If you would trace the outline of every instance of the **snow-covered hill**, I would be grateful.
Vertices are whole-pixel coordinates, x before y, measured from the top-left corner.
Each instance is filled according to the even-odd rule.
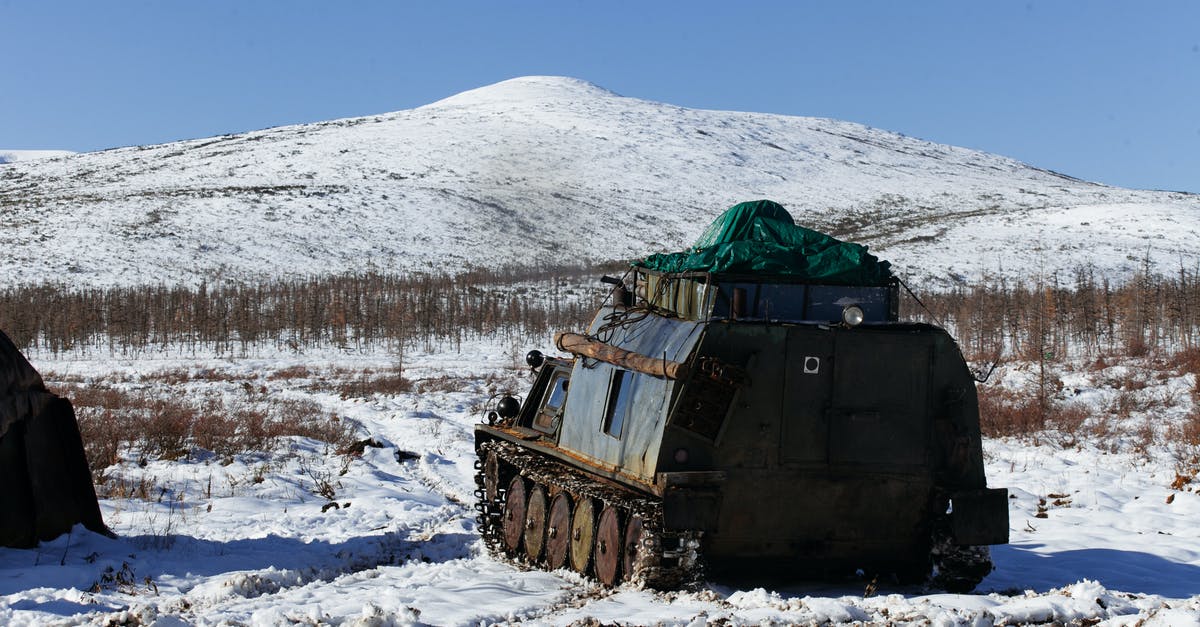
[[[802,224],[864,243],[917,281],[938,283],[1000,270],[1010,274],[1067,269],[1089,261],[1117,274],[1132,271],[1147,254],[1165,269],[1196,265],[1195,243],[1200,226],[1200,195],[1128,190],[1089,183],[982,152],[942,145],[838,120],[692,109],[623,97],[582,81],[556,77],[526,77],[472,90],[417,109],[153,146],[125,148],[0,166],[0,279],[12,283],[59,280],[82,286],[327,273],[367,268],[421,270],[548,261],[627,259],[684,247],[723,209],[739,201],[768,197],[784,204]]]
[[[75,153],[71,151],[53,150],[10,150],[0,149],[0,164],[14,163],[18,161],[26,161],[58,157],[67,156]]]

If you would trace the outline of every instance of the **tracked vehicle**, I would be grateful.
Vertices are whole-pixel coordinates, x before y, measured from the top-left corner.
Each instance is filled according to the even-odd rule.
[[[558,333],[554,343],[568,358],[528,355],[536,376],[523,402],[511,396],[498,400],[486,423],[476,425],[478,520],[482,536],[492,552],[541,569],[568,567],[611,585],[629,581],[660,588],[688,585],[707,572],[714,576],[777,573],[789,578],[868,573],[913,583],[927,581],[951,591],[970,591],[992,568],[986,545],[1008,542],[1007,490],[986,487],[974,381],[954,340],[940,327],[898,321],[898,281],[864,248],[797,227],[783,208],[767,200],[737,205],[722,215],[689,252],[653,256],[635,264],[623,279],[606,278],[614,287],[585,333]]]

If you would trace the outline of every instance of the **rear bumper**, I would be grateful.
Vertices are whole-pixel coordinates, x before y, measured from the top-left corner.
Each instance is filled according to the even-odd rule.
[[[1009,524],[1008,497],[1007,488],[985,489],[957,491],[951,495],[951,529],[955,543],[961,545],[987,545],[1008,543]]]

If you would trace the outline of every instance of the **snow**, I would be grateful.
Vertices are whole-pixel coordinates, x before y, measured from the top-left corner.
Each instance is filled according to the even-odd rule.
[[[20,161],[28,161],[68,156],[68,155],[77,154],[71,151],[55,150],[10,150],[0,149],[0,164],[14,163]]]
[[[50,280],[77,285],[173,284],[360,271],[454,271],[462,267],[640,258],[652,252],[682,249],[726,207],[759,197],[780,201],[802,224],[870,245],[916,284],[945,285],[986,274],[1064,273],[1087,261],[1112,276],[1126,276],[1148,258],[1166,272],[1199,264],[1194,243],[1200,231],[1200,195],[1128,190],[1080,181],[996,155],[929,142],[849,122],[820,118],[692,109],[625,97],[573,78],[523,77],[472,90],[416,109],[152,146],[132,147],[8,165],[0,169],[0,207],[5,208],[0,278],[11,284]]]
[[[969,596],[879,582],[876,593],[864,597],[868,582],[782,582],[767,587],[712,580],[695,591],[660,592],[624,587],[609,591],[570,572],[528,571],[487,556],[475,529],[472,430],[484,402],[500,388],[521,392],[529,382],[510,347],[479,341],[405,353],[404,369],[418,387],[409,393],[345,399],[298,379],[269,376],[301,364],[314,373],[394,367],[395,356],[382,351],[312,351],[304,355],[260,349],[248,355],[194,355],[179,349],[128,356],[31,354],[31,359],[50,381],[82,377],[145,387],[143,376],[184,366],[232,375],[212,380],[191,379],[178,394],[238,394],[244,379],[274,395],[308,399],[358,425],[360,434],[384,444],[347,461],[318,442],[296,438],[279,450],[222,460],[200,455],[177,461],[131,459],[113,470],[129,478],[150,477],[165,489],[162,498],[103,498],[102,511],[119,538],[104,538],[81,529],[31,550],[0,549],[0,624],[104,625],[127,621],[161,625],[199,624],[464,625],[523,622],[561,626],[588,621],[624,624],[702,625],[711,622],[749,624],[921,623],[940,625],[1070,623],[1187,625],[1200,623],[1200,494],[1193,489],[1171,489],[1181,460],[1163,441],[1141,450],[1130,439],[1070,441],[1051,431],[1037,442],[1007,439],[984,441],[989,484],[1010,489],[1010,545],[992,547],[996,570]],[[1060,372],[1065,395],[1101,408],[1115,392],[1109,385],[1140,365],[1123,362],[1098,371],[1083,368]],[[1194,388],[1193,374],[1151,379],[1142,394],[1169,394]],[[1131,418],[1130,430],[1143,418],[1171,425],[1190,409],[1189,400]],[[1010,364],[995,373],[996,384],[1019,387],[1028,382],[1031,365]],[[335,483],[337,509],[313,492],[319,479]],[[415,452],[416,460],[397,461],[397,451]],[[1036,517],[1043,498],[1046,518]]]

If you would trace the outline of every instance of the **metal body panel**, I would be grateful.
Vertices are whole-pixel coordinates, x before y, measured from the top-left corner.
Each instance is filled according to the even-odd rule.
[[[580,357],[574,364],[559,442],[560,446],[601,466],[616,468],[623,474],[653,482],[662,434],[671,400],[679,382],[621,369],[613,365]],[[611,345],[641,354],[682,362],[687,361],[702,335],[703,327],[700,323],[653,315],[646,316],[634,315],[626,323],[602,327],[623,315],[623,310],[606,307],[600,310],[588,331]],[[620,393],[628,397],[616,407],[620,415],[609,417],[609,394],[616,376],[623,377]],[[615,433],[606,432],[606,423],[620,423],[620,429]]]
[[[858,560],[874,563],[901,563],[929,550],[930,526],[938,501],[939,452],[932,425],[938,420],[955,423],[956,434],[979,428],[964,398],[957,415],[945,416],[947,390],[959,389],[969,375],[951,339],[942,330],[922,325],[872,325],[852,329],[818,324],[786,325],[724,322],[710,323],[696,354],[745,366],[747,381],[733,401],[719,437],[713,443],[671,423],[664,437],[659,463],[661,472],[717,468],[726,473],[716,528],[705,536],[705,555],[714,560],[758,558],[813,559],[827,565]],[[963,484],[982,489],[982,456],[967,454],[958,463],[964,466]],[[675,463],[672,452],[687,449],[688,464]]]

